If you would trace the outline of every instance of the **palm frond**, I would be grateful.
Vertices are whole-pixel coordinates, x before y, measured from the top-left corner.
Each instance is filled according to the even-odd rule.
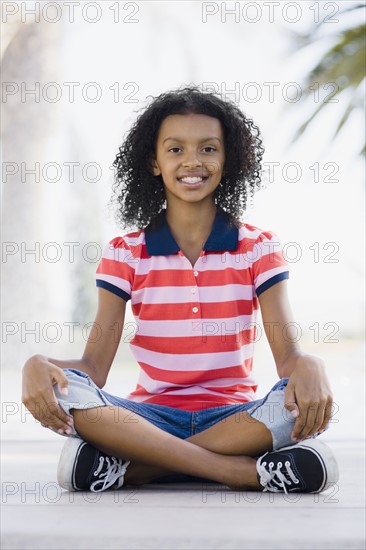
[[[334,33],[334,44],[329,47],[303,80],[303,101],[313,93],[316,86],[323,91],[328,86],[333,88],[309,117],[298,129],[293,137],[293,141],[298,140],[318,114],[334,99],[341,99],[343,90],[352,90],[352,95],[345,108],[336,129],[334,136],[335,138],[347,122],[352,112],[362,106],[362,94],[356,92],[365,80],[366,70],[365,54],[366,48],[366,24],[363,22],[353,27],[344,29]],[[307,34],[298,35],[294,40],[304,48],[315,40],[325,38],[317,35],[322,22],[317,25]],[[365,4],[358,4],[340,11],[338,15],[365,8]],[[366,147],[364,146],[360,154],[365,154]],[[325,37],[329,40],[329,36]]]
[[[334,134],[334,138],[336,137],[346,122],[347,122],[348,118],[354,109],[362,108],[362,96],[360,92],[360,94],[355,93],[351,97],[349,102],[343,114]]]
[[[353,29],[349,29],[343,32],[338,42],[327,51],[305,79],[306,86],[305,91],[315,81],[322,83],[334,81],[343,76],[347,76],[350,81],[350,85],[357,86],[362,79],[365,71],[366,24],[364,24]]]

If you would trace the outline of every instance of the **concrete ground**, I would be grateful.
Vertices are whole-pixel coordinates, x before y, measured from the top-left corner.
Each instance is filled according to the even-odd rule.
[[[122,549],[292,549],[365,549],[364,508],[363,444],[355,441],[329,441],[338,458],[341,474],[339,485],[319,495],[296,495],[288,496],[281,494],[232,491],[218,484],[182,484],[150,485],[97,494],[64,492],[56,483],[57,458],[64,441],[60,438],[53,441],[9,441],[3,443],[2,507],[2,549],[81,549],[100,550],[109,548]]]
[[[293,495],[232,491],[217,484],[180,484],[150,485],[97,494],[64,492],[56,483],[57,459],[64,440],[50,441],[11,441],[3,443],[2,512],[2,549],[88,549],[92,550],[115,549],[308,549],[364,549],[364,502],[363,445],[359,442],[329,441],[338,458],[341,474],[339,485],[319,495]]]
[[[336,406],[333,426],[321,437],[335,452],[340,467],[340,480],[338,485],[319,495],[291,495],[232,491],[217,484],[184,484],[148,485],[136,488],[126,487],[119,491],[100,493],[71,493],[61,490],[56,481],[56,472],[59,454],[66,439],[41,427],[20,404],[20,373],[9,371],[2,374],[2,475],[1,546],[2,550],[51,549],[88,549],[93,550],[116,549],[162,550],[185,549],[277,549],[330,549],[365,549],[364,395],[364,383],[359,350],[355,356],[348,348],[342,355],[337,349],[328,362],[333,365],[332,380]],[[120,388],[120,396],[132,383],[126,380],[126,389],[117,374],[111,373],[111,386]],[[343,366],[353,364],[353,371],[345,372]],[[269,387],[269,381],[262,379],[262,388]]]

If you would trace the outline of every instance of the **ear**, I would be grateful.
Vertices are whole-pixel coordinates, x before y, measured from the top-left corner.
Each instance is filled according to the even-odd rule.
[[[161,175],[161,171],[155,159],[153,159],[152,162],[152,168],[153,174],[154,176],[158,176]]]

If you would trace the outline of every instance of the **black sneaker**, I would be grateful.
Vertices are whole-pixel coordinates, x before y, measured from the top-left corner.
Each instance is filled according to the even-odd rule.
[[[130,461],[110,456],[100,451],[80,438],[70,436],[67,440],[62,450],[58,466],[57,475],[58,482],[61,487],[70,491],[85,491],[100,492],[110,489],[118,489],[123,486],[124,478],[125,473]]]
[[[339,478],[338,466],[335,458],[331,450],[323,443],[317,440],[313,439],[274,451],[269,452],[258,458],[256,465],[258,474],[258,480],[264,488],[264,491],[290,493],[290,492],[313,493],[317,493],[327,489],[331,485],[336,483]]]

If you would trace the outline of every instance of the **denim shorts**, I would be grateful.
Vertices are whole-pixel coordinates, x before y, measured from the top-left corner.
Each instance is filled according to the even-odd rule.
[[[139,415],[159,428],[182,439],[184,439],[201,432],[230,416],[246,412],[253,418],[265,424],[272,434],[273,450],[295,444],[291,439],[291,435],[295,420],[290,413],[284,406],[284,396],[288,378],[281,378],[263,398],[242,404],[221,405],[217,407],[202,408],[198,411],[190,411],[149,403],[140,403],[110,394],[98,387],[86,373],[76,369],[64,369],[63,371],[69,382],[67,396],[62,395],[58,390],[57,384],[53,387],[60,406],[68,415],[72,409],[89,409],[102,406],[116,406],[121,407]],[[165,476],[161,482],[172,481],[202,480],[191,476],[179,474],[172,476]],[[74,427],[72,433],[65,437],[80,437]]]

